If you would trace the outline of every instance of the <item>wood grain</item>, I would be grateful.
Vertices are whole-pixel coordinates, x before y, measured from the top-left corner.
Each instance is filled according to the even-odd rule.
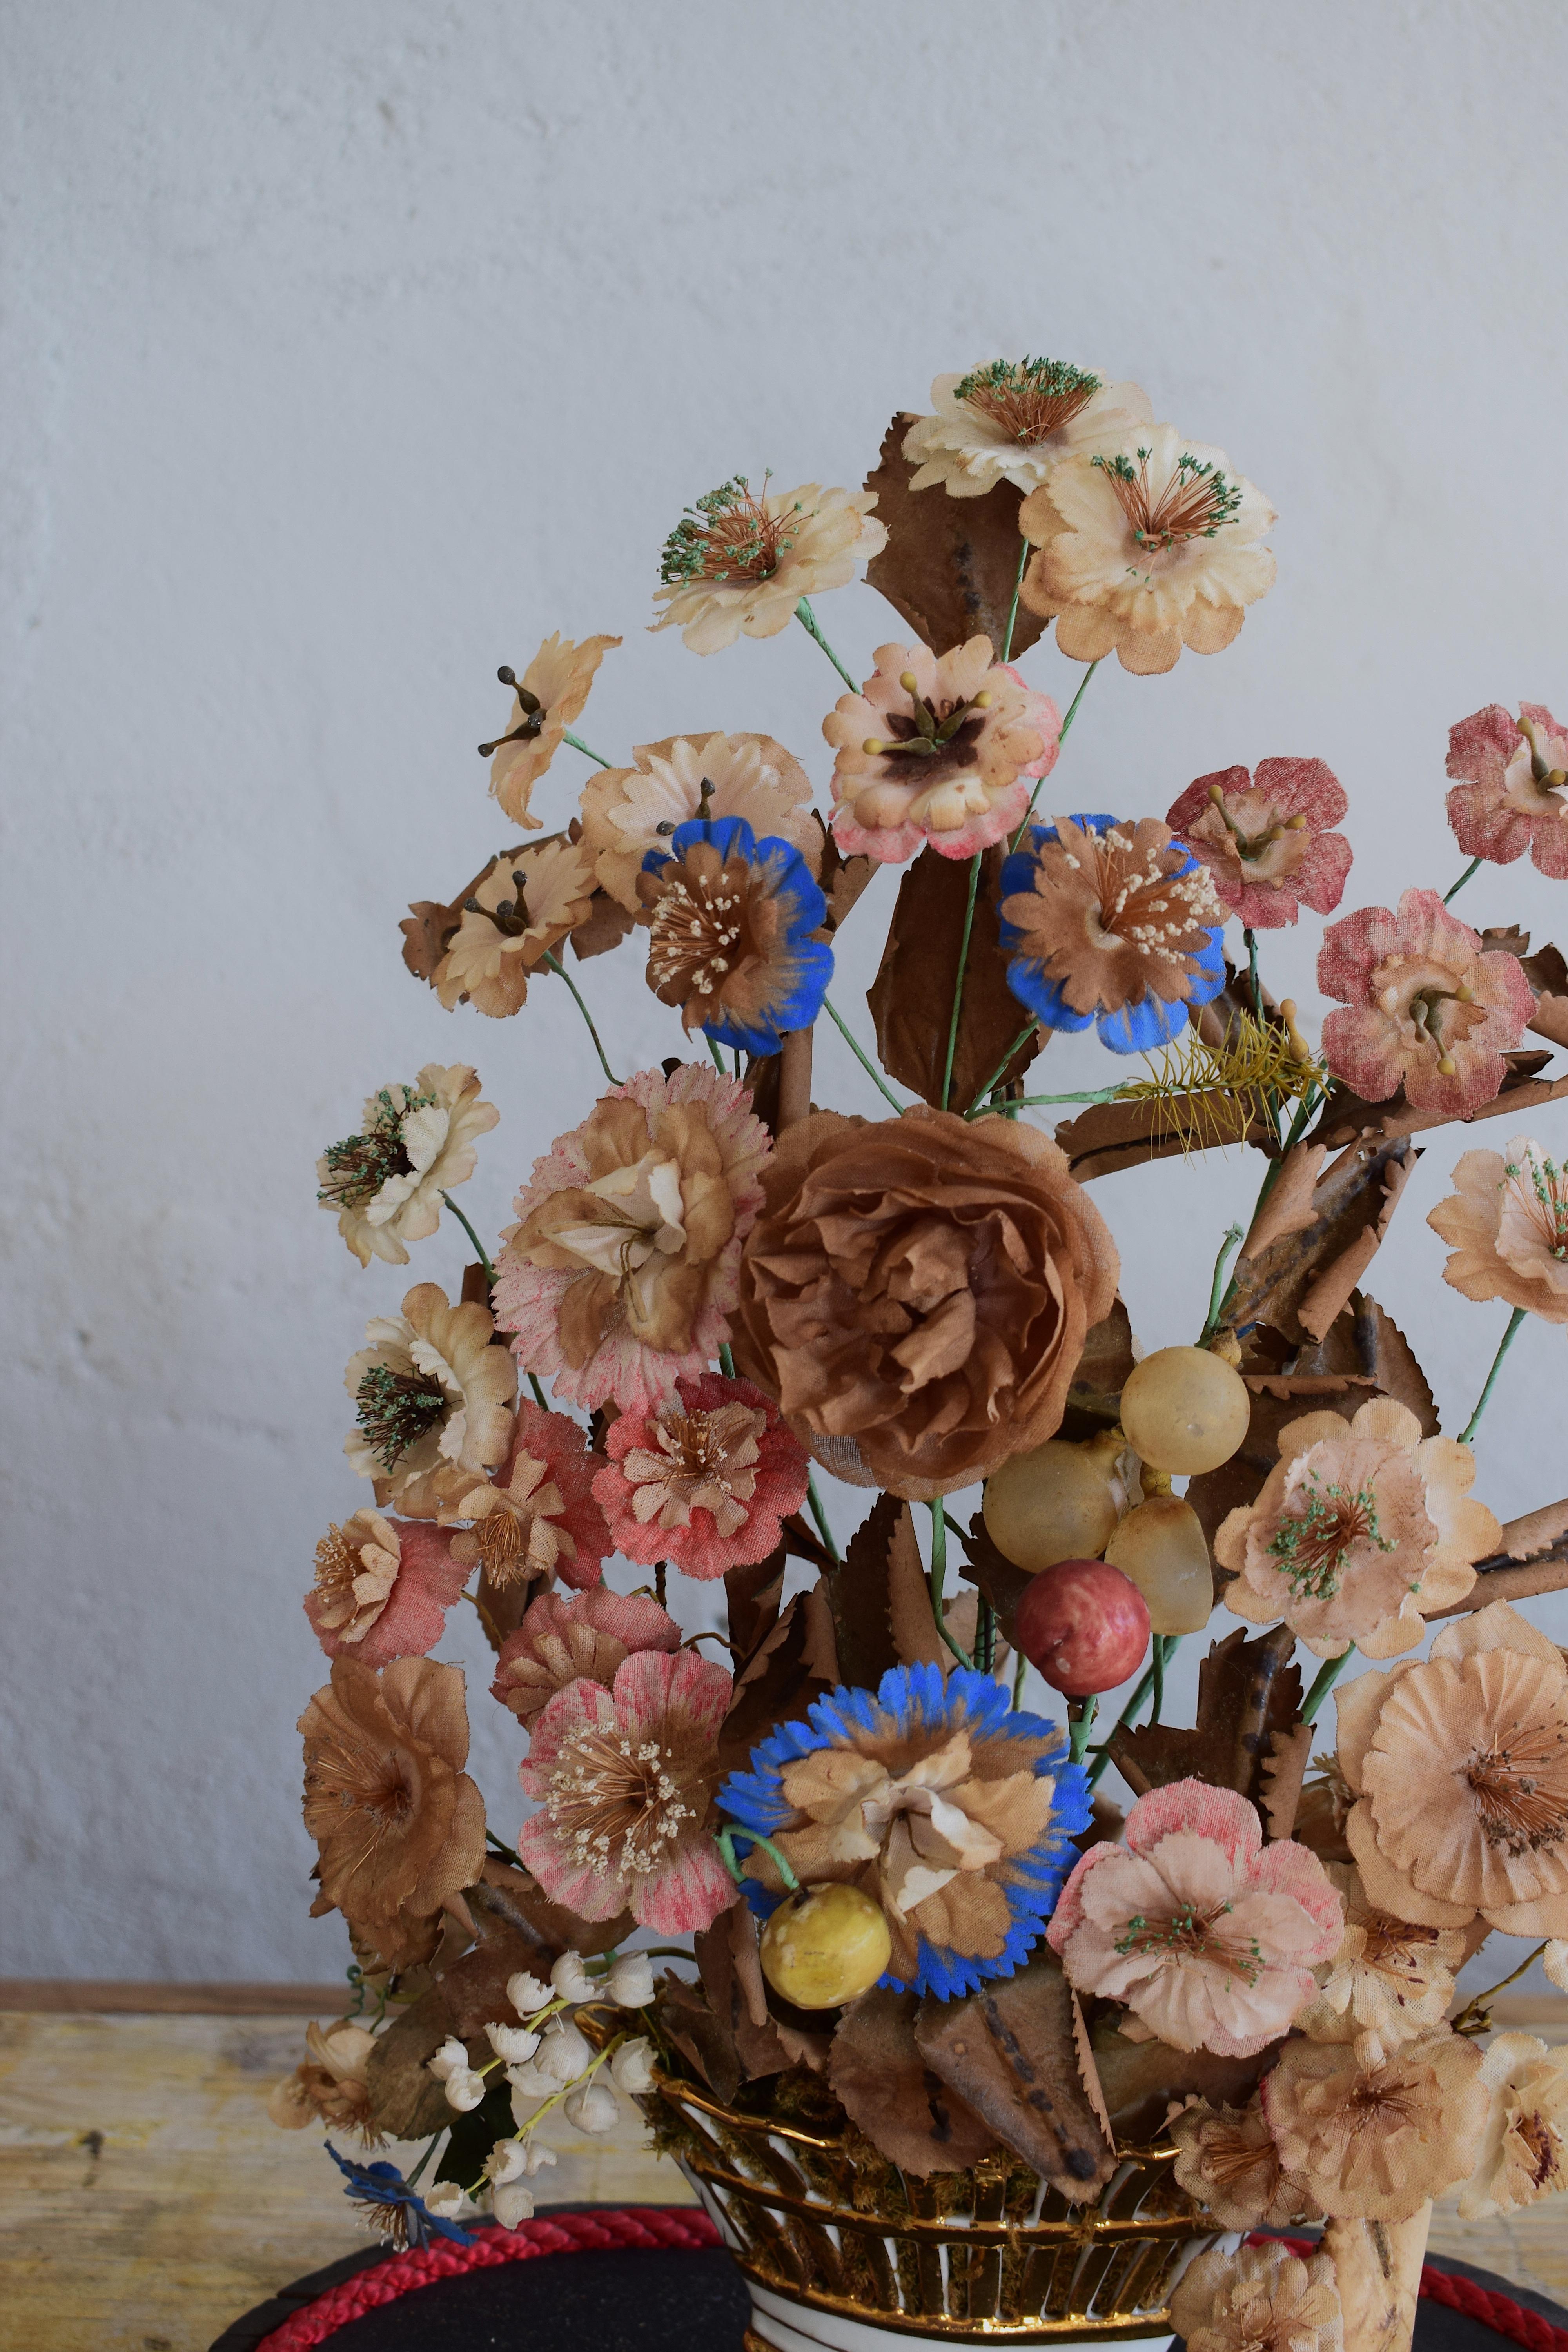
[[[349,1995],[343,1979],[322,1984],[56,1979],[0,1979],[0,2011],[71,2014],[185,2014],[300,2016],[324,2019],[343,2013]]]

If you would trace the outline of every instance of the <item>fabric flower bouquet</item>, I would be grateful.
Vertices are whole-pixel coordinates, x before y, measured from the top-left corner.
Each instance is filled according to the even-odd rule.
[[[689,508],[664,548],[658,621],[700,655],[803,625],[846,688],[802,715],[832,750],[829,793],[773,737],[696,730],[608,760],[573,732],[616,636],[548,640],[519,679],[489,773],[512,845],[403,923],[405,964],[450,1008],[510,1018],[544,985],[574,994],[605,1083],[531,1165],[508,1231],[488,1250],[453,1200],[499,1115],[465,1064],[382,1087],[319,1164],[319,1197],[360,1262],[404,1265],[449,1208],[473,1248],[457,1296],[420,1280],[350,1360],[348,1463],[373,1497],[322,1537],[306,1610],[331,1669],[303,1715],[306,1824],[320,1846],[318,1913],[342,1912],[356,1954],[353,2004],[273,2099],[279,2122],[326,2121],[350,2189],[400,2242],[527,2216],[553,2108],[590,2133],[682,2092],[860,2164],[863,2205],[941,2217],[965,2181],[994,2184],[993,2216],[1095,2216],[1132,2164],[1165,2161],[1177,2232],[1317,2231],[1191,2256],[1163,2310],[1195,2347],[1405,2343],[1432,2200],[1502,2214],[1568,2179],[1568,2058],[1455,1997],[1455,1975],[1493,1929],[1529,1938],[1568,1988],[1568,1662],[1514,1604],[1568,1581],[1568,1501],[1503,1524],[1474,1494],[1470,1439],[1521,1317],[1568,1323],[1568,1171],[1522,1128],[1568,1087],[1568,967],[1557,949],[1454,912],[1459,891],[1520,856],[1568,879],[1568,733],[1542,706],[1485,709],[1450,730],[1448,819],[1469,864],[1454,885],[1345,912],[1348,796],[1320,758],[1285,756],[1162,782],[1152,809],[1079,810],[1055,773],[1088,683],[1110,656],[1137,678],[1226,648],[1274,580],[1269,504],[1218,449],[1184,439],[1135,385],[1027,357],[937,379],[931,415],[897,415],[864,491],[728,481]],[[1093,1179],[1139,1160],[1234,1147],[1257,1155],[1257,1211],[1218,1244],[1208,1317],[1190,1345],[1139,1349]],[[1434,1225],[1453,1289],[1512,1314],[1468,1426],[1444,1435],[1412,1346],[1363,1286],[1426,1130],[1501,1116],[1506,1145],[1464,1150]],[[491,1696],[515,1717],[525,1813],[493,1830],[470,1777],[464,1674],[428,1655],[464,1600],[495,1651]],[[597,959],[618,956],[675,1015],[663,1065],[622,1076]],[[1321,1047],[1261,972],[1259,938],[1322,917]],[[841,660],[812,605],[863,563],[908,637]],[[865,1020],[831,1001],[837,939],[881,871],[886,941]],[[1086,1095],[1031,1092],[1053,1032],[1097,1030],[1107,1083]],[[859,1100],[813,1104],[813,1033],[826,1014],[858,1056]],[[1163,1719],[1172,1651],[1216,1617],[1192,1727]],[[1054,620],[1058,654],[1084,669],[1068,712],[1020,665]],[[679,1580],[724,1581],[728,1633],[682,1634]],[[841,1552],[819,1495],[822,1476],[865,1490],[859,1526]],[[1350,1664],[1331,1754],[1311,1756],[1331,1684]],[[1004,2266],[997,2310],[1039,2321]],[[406,2177],[374,2150],[426,2137]],[[1125,1817],[1098,1789],[1112,1765],[1131,1795]],[[569,806],[559,761],[591,770]]]

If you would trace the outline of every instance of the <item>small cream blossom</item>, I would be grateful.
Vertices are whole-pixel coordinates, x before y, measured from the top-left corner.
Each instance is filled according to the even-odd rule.
[[[569,2001],[584,2001],[593,1999],[600,1989],[585,1968],[582,1956],[576,1950],[568,1950],[556,1960],[551,1970],[551,1983],[557,1997]]]
[[[647,2037],[639,2036],[624,2043],[614,2053],[609,2062],[610,2071],[617,2088],[628,2095],[645,2094],[652,2089],[654,2082],[652,2049]]]
[[[1324,1864],[1325,1871],[1346,1907],[1344,1937],[1335,1957],[1316,1969],[1319,1995],[1294,2021],[1297,2028],[1317,2041],[1354,2041],[1360,2056],[1374,2066],[1403,2042],[1442,2022],[1454,1995],[1455,1976],[1465,1956],[1466,1938],[1459,1930],[1411,1923],[1379,1910],[1368,1902],[1357,1871],[1344,1864]]]
[[[1316,2252],[1306,2263],[1278,2242],[1233,2252],[1217,2248],[1202,2255],[1186,2269],[1171,2297],[1171,2320],[1190,2352],[1342,2352],[1344,2326],[1332,2256]]]
[[[451,2181],[438,2181],[421,2194],[427,2210],[444,2220],[455,2221],[468,2199],[461,2184]]]
[[[447,2105],[459,2113],[468,2112],[479,2105],[485,2097],[487,2085],[485,2076],[475,2069],[457,2069],[444,2080],[443,2089]]]
[[[547,2006],[554,1997],[551,1988],[528,1971],[519,1971],[508,1979],[506,1989],[507,1998],[520,2016],[528,2016]]]
[[[662,587],[654,600],[666,608],[653,629],[679,625],[689,650],[706,655],[734,643],[742,631],[752,637],[774,635],[786,628],[801,599],[848,583],[858,562],[878,556],[887,542],[884,526],[869,517],[877,495],[805,484],[790,492],[753,494],[747,480],[737,477],[697,500],[668,537],[661,563]]]
[[[366,1326],[367,1347],[349,1360],[344,1384],[356,1404],[357,1423],[343,1449],[357,1475],[372,1479],[377,1505],[393,1502],[407,1518],[434,1518],[443,1502],[463,1494],[505,1457],[512,1433],[517,1367],[508,1349],[490,1344],[495,1327],[489,1310],[472,1301],[451,1306],[438,1286],[422,1283],[405,1294],[400,1317],[373,1318]]]
[[[439,2081],[446,2082],[456,2074],[468,2070],[470,2063],[467,2047],[462,2041],[449,2036],[426,2062],[427,2068]]]
[[[620,2118],[620,2111],[613,2091],[600,2082],[592,2082],[575,2092],[564,2102],[564,2115],[574,2126],[588,2135],[598,2136],[613,2131]]]
[[[501,2186],[527,2176],[526,2147],[521,2138],[501,2138],[494,2143],[483,2161],[483,2172],[494,2186]]]
[[[542,2037],[537,2061],[540,2071],[558,2085],[575,2081],[591,2063],[593,2055],[589,2043],[577,2027],[564,2018],[558,2018],[550,2024]]]
[[[1495,2035],[1481,2058],[1480,2079],[1491,2100],[1476,2170],[1460,2191],[1458,2208],[1461,2219],[1484,2219],[1513,2211],[1568,2188],[1568,2047],[1549,2048],[1540,2038],[1518,2032]]]
[[[527,2028],[491,2021],[486,2024],[485,2032],[494,2055],[510,2063],[521,2063],[532,2058],[538,2050],[540,2036]]]
[[[1027,357],[1018,362],[994,361],[960,374],[938,375],[931,386],[932,415],[920,416],[904,436],[902,454],[916,468],[908,486],[913,491],[941,485],[952,498],[980,497],[1005,480],[1026,494],[1043,483],[1056,460],[1078,448],[1092,447],[1154,418],[1149,396],[1132,383],[1107,384],[1096,373],[1062,362]]]
[[[626,1954],[616,1961],[609,1973],[606,1987],[607,1999],[622,2007],[639,2008],[652,2000],[654,1990],[654,1977],[651,1963],[644,1952]]]
[[[490,2199],[491,2211],[501,2229],[514,2231],[522,2221],[531,2217],[534,2210],[534,2200],[531,2191],[521,2182],[513,2181],[493,2189]]]
[[[471,1177],[476,1162],[475,1139],[496,1126],[500,1111],[479,1097],[479,1078],[470,1066],[432,1065],[422,1067],[413,1087],[394,1083],[365,1099],[360,1132],[329,1147],[317,1162],[319,1203],[338,1214],[340,1233],[363,1266],[374,1256],[395,1265],[408,1263],[406,1242],[433,1235],[440,1221],[443,1193]]]

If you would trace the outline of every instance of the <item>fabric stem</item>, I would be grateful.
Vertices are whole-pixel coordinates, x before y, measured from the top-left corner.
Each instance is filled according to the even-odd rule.
[[[856,1056],[884,1097],[900,1116],[905,1108],[893,1094],[829,999],[825,996],[823,1003],[824,1008]]]
[[[493,1286],[496,1277],[493,1265],[469,1220],[444,1189],[441,1193],[442,1200],[468,1235],[477,1254],[487,1282]]]
[[[1524,1307],[1515,1307],[1487,1377],[1486,1381],[1468,1423],[1461,1434],[1460,1443],[1468,1444],[1479,1426],[1504,1359],[1527,1312]]]
[[[808,599],[802,598],[795,607],[795,616],[825,653],[853,695],[859,694],[860,687],[845,667],[821,630]]]
[[[610,1068],[598,1032],[584,999],[574,982],[552,951],[547,951],[543,959],[546,967],[564,981],[584,1019],[605,1076],[613,1087],[622,1084]]]
[[[941,1108],[945,1112],[949,1107],[952,1072],[963,997],[967,959],[971,940],[984,852],[977,852],[971,860],[967,900],[955,980],[947,1043],[941,1102]]]
[[[1352,1643],[1343,1653],[1324,1662],[1303,1702],[1300,1720],[1309,1727],[1315,1724],[1318,1712],[1325,1696],[1355,1654],[1355,1645]]]

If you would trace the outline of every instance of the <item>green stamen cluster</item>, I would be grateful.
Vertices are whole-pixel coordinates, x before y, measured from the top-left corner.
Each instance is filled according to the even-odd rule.
[[[399,1373],[382,1363],[368,1368],[355,1391],[356,1418],[372,1451],[388,1473],[447,1412],[448,1401],[439,1384],[418,1373]]]
[[[413,1165],[403,1141],[403,1120],[409,1112],[432,1105],[436,1097],[400,1088],[403,1098],[401,1108],[394,1100],[392,1091],[383,1087],[374,1097],[374,1111],[367,1131],[330,1145],[323,1155],[327,1173],[317,1195],[319,1202],[334,1207],[360,1208],[373,1199],[389,1178],[409,1173]]]
[[[1352,1494],[1338,1482],[1318,1490],[1313,1472],[1313,1490],[1304,1496],[1299,1514],[1284,1519],[1266,1549],[1277,1560],[1295,1599],[1331,1600],[1339,1591],[1344,1565],[1353,1547],[1367,1542],[1384,1551],[1395,1549],[1395,1543],[1381,1536],[1373,1488],[1363,1486]]]
[[[1241,502],[1242,491],[1208,461],[1200,462],[1188,452],[1180,456],[1174,475],[1155,504],[1150,506],[1146,467],[1152,450],[1140,446],[1138,470],[1122,453],[1108,458],[1097,454],[1089,462],[1110,478],[1141,546],[1162,550],[1200,536],[1212,539],[1223,526],[1234,520]]]
[[[1150,1922],[1142,1914],[1133,1916],[1113,1947],[1119,1955],[1184,1949],[1215,1961],[1250,1984],[1261,1974],[1268,1963],[1255,1937],[1244,1947],[1228,1944],[1211,1947],[1211,1932],[1216,1920],[1233,1911],[1233,1903],[1226,1901],[1212,1913],[1200,1913],[1191,1905],[1181,1906],[1168,1916]]]
[[[736,477],[702,496],[684,514],[665,542],[660,567],[660,580],[670,586],[700,579],[719,584],[736,578],[755,581],[769,577],[795,541],[780,534],[783,518],[768,518],[745,478]]]
[[[1539,1157],[1532,1152],[1528,1162],[1529,1178],[1549,1239],[1550,1253],[1560,1261],[1568,1255],[1568,1185],[1563,1170],[1549,1157]],[[1514,1162],[1505,1163],[1505,1181],[1516,1181],[1526,1171]]]
[[[953,396],[989,418],[1026,446],[1044,439],[1072,419],[1102,387],[1101,378],[1061,361],[1026,357],[1017,362],[996,360],[960,379]]]

